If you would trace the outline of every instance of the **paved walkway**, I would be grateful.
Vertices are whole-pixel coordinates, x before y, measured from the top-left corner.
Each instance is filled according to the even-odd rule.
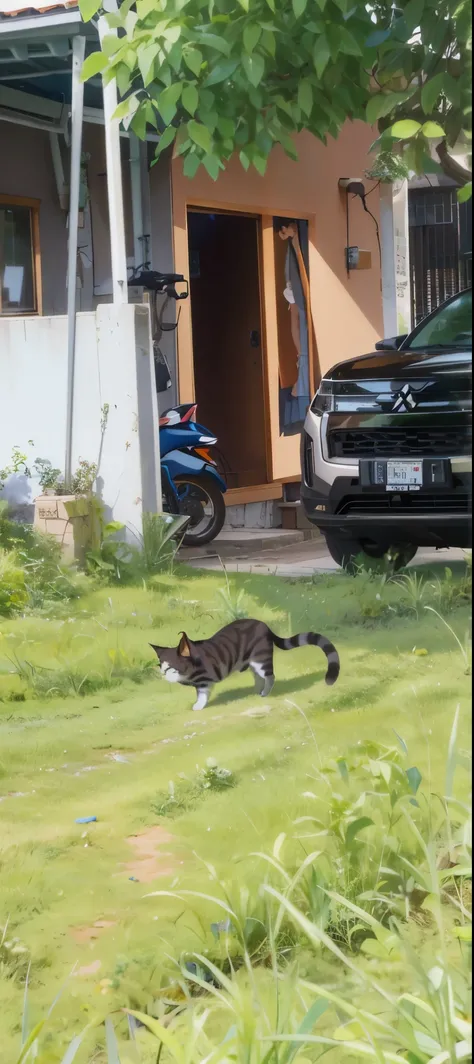
[[[274,546],[278,530],[272,530],[271,549],[260,548],[260,542],[257,550],[252,549],[251,540],[244,551],[241,547],[235,555],[229,555],[227,543],[221,557],[219,553],[219,537],[206,549],[210,551],[213,547],[215,554],[199,554],[190,548],[179,553],[181,560],[192,567],[220,571],[224,565],[228,571],[258,573],[264,575],[296,576],[307,577],[317,573],[342,571],[328,554],[323,537],[299,542],[289,541],[290,537],[282,534],[281,545]],[[428,548],[420,548],[411,565],[427,565],[440,564],[447,565],[464,559],[464,551],[455,548],[439,550]],[[262,534],[260,530],[255,530],[255,540],[261,540]]]

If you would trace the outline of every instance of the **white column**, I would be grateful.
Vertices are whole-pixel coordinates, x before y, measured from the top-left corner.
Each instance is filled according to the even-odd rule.
[[[120,120],[114,117],[118,102],[116,81],[114,77],[107,83],[103,82],[103,95],[107,180],[112,276],[113,303],[128,303],[124,213],[120,145]],[[117,31],[109,29],[105,15],[98,20],[99,35],[101,43],[104,36]]]
[[[141,160],[140,141],[130,130],[129,142],[130,148],[130,170],[132,213],[134,248],[134,262],[135,268],[142,264],[144,260],[143,221],[142,189],[141,168]]]
[[[408,187],[407,180],[393,184],[382,183],[380,187],[380,228],[382,252],[382,290],[384,334],[387,338],[408,333],[411,328],[411,302],[409,260],[408,197]]]
[[[398,335],[397,324],[396,287],[395,264],[395,250],[392,184],[381,183],[380,188],[380,231],[382,254],[382,295],[384,336],[388,338]]]
[[[393,210],[395,253],[396,298],[397,314],[397,330],[398,334],[410,332],[412,327],[412,315],[410,273],[408,199],[408,181],[404,180],[393,185]]]
[[[84,85],[80,78],[85,52],[85,37],[76,34],[73,39],[72,72],[71,137],[71,162],[69,200],[68,239],[67,288],[68,345],[66,431],[65,468],[66,483],[71,477],[74,389],[75,352],[76,342],[76,287],[79,207]]]

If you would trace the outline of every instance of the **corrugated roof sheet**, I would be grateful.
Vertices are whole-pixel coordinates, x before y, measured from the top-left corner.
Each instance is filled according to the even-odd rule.
[[[0,0],[0,16],[9,16],[13,17],[27,14],[31,15],[48,13],[56,9],[66,10],[78,6],[78,0],[51,0],[27,0],[23,3],[19,0]]]

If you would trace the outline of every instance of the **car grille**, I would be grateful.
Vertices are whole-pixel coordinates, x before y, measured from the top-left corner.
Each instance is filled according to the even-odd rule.
[[[328,439],[329,456],[333,458],[363,458],[428,457],[443,456],[450,457],[470,454],[472,445],[472,428],[462,427],[452,429],[400,428],[375,429],[371,431],[359,429],[350,430],[336,429],[329,432]]]
[[[432,512],[469,514],[471,505],[470,495],[462,493],[440,493],[436,494],[406,493],[393,496],[388,493],[379,495],[365,496],[352,496],[343,498],[337,509],[338,514],[348,514],[365,516],[389,513],[394,516],[406,513],[423,514]]]

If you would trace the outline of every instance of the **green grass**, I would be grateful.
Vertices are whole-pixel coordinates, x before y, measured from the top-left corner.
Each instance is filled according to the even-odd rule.
[[[1,800],[0,913],[8,924],[8,941],[16,937],[31,952],[30,1007],[33,1020],[49,1005],[75,964],[80,969],[100,960],[100,970],[69,979],[60,1006],[65,1043],[95,1008],[124,1005],[144,1010],[159,996],[163,972],[173,978],[172,956],[213,948],[211,923],[223,918],[212,902],[189,907],[174,898],[146,898],[151,891],[173,887],[212,893],[213,875],[230,883],[234,896],[260,882],[261,866],[251,851],[269,851],[283,831],[301,860],[309,843],[295,840],[295,820],[313,812],[307,792],[318,790],[318,765],[364,739],[393,745],[395,730],[408,746],[410,764],[419,767],[429,789],[443,792],[446,754],[455,706],[461,705],[460,748],[469,747],[470,682],[467,673],[469,606],[463,572],[455,573],[446,592],[442,570],[427,581],[425,593],[362,574],[355,579],[337,575],[299,581],[239,574],[225,580],[222,575],[178,571],[153,578],[147,587],[100,589],[71,602],[68,616],[38,615],[0,619],[0,790]],[[340,680],[332,690],[324,685],[325,658],[311,647],[275,656],[277,683],[262,715],[248,715],[247,710],[263,710],[248,674],[234,676],[217,688],[205,712],[192,714],[192,692],[159,679],[149,642],[173,645],[184,627],[192,639],[206,637],[227,621],[236,601],[240,612],[265,619],[280,635],[311,629],[327,634],[339,648],[342,666]],[[4,1064],[17,1059],[25,976],[25,953],[0,956],[0,999]],[[159,823],[172,838],[163,845],[162,877],[149,883],[123,867],[135,858],[127,838]],[[232,773],[232,787],[203,787],[203,771],[209,758]],[[76,941],[77,928],[90,928],[97,921],[111,922],[91,941]],[[330,978],[334,965],[326,958],[318,975]],[[76,817],[97,815],[97,824],[76,825]]]

